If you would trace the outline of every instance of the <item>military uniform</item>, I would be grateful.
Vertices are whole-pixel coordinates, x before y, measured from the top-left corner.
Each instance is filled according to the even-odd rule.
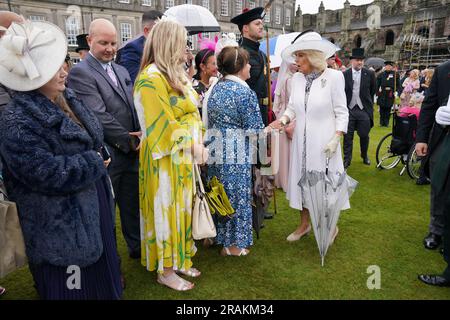
[[[377,91],[379,95],[378,98],[378,104],[380,108],[380,126],[389,126],[390,115],[391,109],[394,103],[395,98],[395,94],[394,89],[398,93],[401,87],[399,74],[393,71],[384,71],[378,76],[377,81]]]
[[[246,81],[251,89],[256,92],[259,102],[262,119],[265,126],[269,125],[268,124],[268,90],[267,86],[268,82],[267,73],[267,56],[263,52],[259,50],[260,43],[251,40],[246,38],[242,38],[240,46],[248,51],[250,58],[249,64],[251,65],[250,73],[251,77]]]

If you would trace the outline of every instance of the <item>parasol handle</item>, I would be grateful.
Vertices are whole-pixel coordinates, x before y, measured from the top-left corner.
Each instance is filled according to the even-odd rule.
[[[325,171],[326,175],[328,175],[329,169],[329,164],[330,158],[328,157],[326,157],[326,167]]]

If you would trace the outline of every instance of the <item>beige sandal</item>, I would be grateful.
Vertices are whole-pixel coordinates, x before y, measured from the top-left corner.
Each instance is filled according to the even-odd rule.
[[[191,268],[187,270],[178,270],[175,272],[194,278],[200,277],[201,273],[198,269],[194,268]]]
[[[161,275],[163,274],[158,274],[157,278],[157,282],[168,287],[177,291],[186,291],[191,290],[194,286],[194,284],[187,281],[180,277],[175,273],[175,272],[167,276]]]
[[[245,249],[241,249],[239,253],[237,254],[232,254],[229,249],[228,247],[224,247],[221,252],[221,255],[224,256],[245,256],[249,254],[249,250]]]

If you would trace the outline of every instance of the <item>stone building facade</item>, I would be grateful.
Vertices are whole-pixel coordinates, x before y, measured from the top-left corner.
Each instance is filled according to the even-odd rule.
[[[173,6],[187,3],[200,5],[209,9],[220,23],[222,32],[233,32],[239,34],[238,28],[229,22],[232,17],[242,12],[243,8],[253,8],[259,6],[264,6],[267,0],[41,0],[0,0],[0,10],[10,10],[32,20],[45,20],[54,23],[67,33],[70,54],[76,59],[77,55],[74,51],[76,47],[76,35],[88,32],[90,22],[97,18],[105,18],[113,22],[118,31],[119,41],[119,46],[140,34],[141,30],[141,18],[144,11],[155,9],[163,12]],[[269,32],[271,36],[285,32],[290,32],[294,31],[295,11],[294,0],[274,0],[270,12],[265,18],[265,22],[269,27]],[[194,44],[194,50],[196,50],[196,35],[191,39]],[[207,37],[213,37],[215,34],[208,34]]]
[[[344,4],[344,8],[339,10],[326,10],[322,2],[318,14],[302,14],[300,6],[296,9],[295,30],[300,31],[308,29],[313,29],[319,32],[325,37],[339,45],[342,49],[340,55],[345,58],[349,56],[352,48],[364,46],[367,56],[377,56],[398,61],[402,66],[435,65],[450,58],[448,47],[449,43],[447,39],[450,34],[450,0],[376,0],[369,4],[357,6],[351,5],[348,0]]]

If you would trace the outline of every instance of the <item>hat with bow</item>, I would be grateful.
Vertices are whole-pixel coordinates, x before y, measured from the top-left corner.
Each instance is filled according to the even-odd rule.
[[[0,27],[2,31],[6,31],[0,41],[0,83],[6,87],[16,91],[30,91],[41,87],[52,79],[64,62],[67,52],[67,41],[65,35],[61,29],[52,23],[44,21],[34,22],[27,21],[23,23],[12,23],[8,29]]]

